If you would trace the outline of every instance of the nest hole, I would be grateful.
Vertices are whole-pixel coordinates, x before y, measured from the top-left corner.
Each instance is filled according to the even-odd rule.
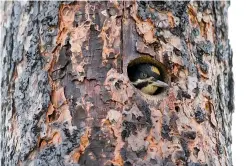
[[[177,113],[180,112],[180,107],[179,106],[175,106],[175,110]]]
[[[136,73],[136,68],[138,65],[145,64],[149,64],[156,67],[159,70],[160,74],[160,78],[159,80],[164,82],[168,84],[169,84],[169,79],[166,67],[160,62],[153,58],[149,56],[143,56],[139,57],[130,61],[127,67],[127,71],[128,77],[131,82],[133,82],[133,78],[135,71]],[[152,95],[155,96],[162,94],[166,91],[167,88],[158,88],[154,94]],[[137,86],[136,88],[138,89]]]

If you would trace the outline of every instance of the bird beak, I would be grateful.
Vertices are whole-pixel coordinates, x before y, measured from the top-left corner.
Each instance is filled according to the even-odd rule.
[[[166,83],[162,81],[158,80],[155,81],[154,82],[153,80],[152,85],[159,87],[161,87],[166,88],[170,86]]]

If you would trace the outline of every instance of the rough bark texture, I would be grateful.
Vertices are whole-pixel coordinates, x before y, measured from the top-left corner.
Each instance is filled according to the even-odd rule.
[[[197,166],[232,165],[231,152],[231,120],[233,109],[233,94],[232,53],[228,38],[227,13],[229,2],[184,2],[5,2],[2,8],[2,33],[1,56],[2,60],[1,101],[1,165],[84,165],[88,166],[107,165],[163,165],[173,166],[178,165]],[[167,68],[164,74],[171,88],[157,95],[151,96],[142,93],[132,85],[127,76],[127,66],[134,59],[143,56],[149,56],[161,62]]]

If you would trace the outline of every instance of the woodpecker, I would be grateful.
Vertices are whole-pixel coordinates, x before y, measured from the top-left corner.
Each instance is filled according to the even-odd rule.
[[[144,64],[139,64],[133,67],[133,68],[131,71],[131,76],[129,76],[130,79],[135,87],[139,89],[144,93],[151,95],[154,95],[160,87],[161,88],[167,88],[168,86],[168,84],[162,81],[161,82],[161,77],[160,72],[158,68],[152,65],[147,63],[142,63]]]

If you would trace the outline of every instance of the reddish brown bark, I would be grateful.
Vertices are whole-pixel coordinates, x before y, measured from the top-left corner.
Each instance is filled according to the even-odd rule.
[[[1,134],[1,164],[6,165],[146,165],[232,165],[231,156],[231,117],[233,110],[232,52],[228,41],[227,16],[228,2],[187,2],[182,2],[29,2],[25,3],[15,2],[5,2],[3,27],[4,39],[2,46],[3,59]],[[136,58],[149,56],[146,62],[156,64],[155,60],[160,62],[162,75],[170,87],[155,95],[146,95],[134,87],[128,78],[127,67]],[[145,62],[146,58],[139,59]]]

